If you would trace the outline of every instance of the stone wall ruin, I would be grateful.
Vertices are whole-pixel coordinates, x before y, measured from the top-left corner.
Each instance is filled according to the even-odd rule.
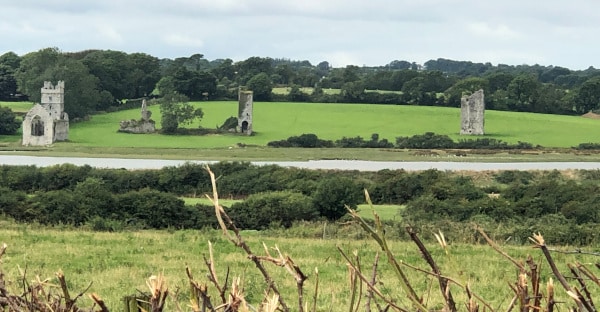
[[[49,145],[57,141],[64,141],[68,140],[69,130],[69,119],[68,115],[64,110],[64,98],[65,88],[64,81],[58,81],[55,87],[50,81],[45,81],[41,91],[41,103],[36,103],[28,112],[24,117],[22,126],[23,132],[22,145],[29,146],[44,146]]]
[[[146,99],[143,98],[141,108],[141,119],[137,120],[134,119],[130,120],[125,120],[120,122],[120,128],[117,132],[134,133],[138,134],[147,133],[151,133],[155,132],[155,121],[151,119],[152,112],[147,109]]]
[[[461,126],[460,135],[484,135],[484,115],[485,111],[484,94],[483,90],[481,89],[470,95],[463,95],[461,99]]]
[[[253,113],[253,91],[244,91],[240,90],[238,94],[238,126],[239,132],[248,135],[252,135]]]

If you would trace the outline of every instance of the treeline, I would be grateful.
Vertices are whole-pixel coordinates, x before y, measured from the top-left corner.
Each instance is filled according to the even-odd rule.
[[[307,61],[253,57],[236,62],[230,59],[206,60],[201,53],[173,59],[160,59],[144,53],[129,53],[107,50],[89,50],[67,54],[55,48],[47,48],[21,56],[11,52],[0,55],[0,100],[28,99],[39,102],[39,90],[44,80],[66,82],[65,110],[75,119],[97,111],[107,111],[122,108],[124,100],[150,96],[159,96],[175,92],[194,100],[236,100],[238,87],[252,89],[256,101],[335,102],[448,106],[457,107],[463,94],[483,89],[486,95],[485,100],[487,109],[560,114],[581,114],[600,108],[600,71],[592,67],[585,70],[571,70],[563,67],[532,65],[496,65],[443,59],[431,60],[422,65],[412,62],[395,60],[386,65],[374,67],[361,67],[350,65],[343,68],[333,68],[326,60],[314,65]],[[288,94],[273,94],[275,86],[291,88]],[[327,89],[339,89],[339,93],[331,94]]]
[[[525,142],[519,142],[515,144],[510,144],[498,139],[489,138],[461,139],[457,142],[453,141],[448,135],[439,135],[432,132],[427,132],[422,134],[404,137],[396,137],[395,144],[385,139],[380,139],[377,133],[372,134],[368,141],[360,136],[354,137],[344,137],[335,141],[319,139],[317,135],[313,134],[303,134],[299,136],[293,136],[283,140],[274,141],[268,142],[267,146],[276,147],[291,147],[314,148],[331,148],[335,147],[344,148],[388,148],[411,149],[488,149],[505,150],[518,149],[522,150],[526,149],[541,148],[541,146]],[[597,148],[596,144],[590,143],[581,143],[579,149],[593,149]]]
[[[364,201],[363,189],[367,189],[374,204],[406,205],[399,212],[403,222],[392,227],[411,224],[426,230],[434,225],[447,231],[448,236],[467,229],[466,223],[473,222],[486,224],[493,235],[527,237],[543,227],[546,238],[557,244],[581,244],[600,243],[596,234],[600,218],[600,171],[578,171],[568,177],[556,171],[546,172],[505,171],[490,174],[491,180],[482,185],[479,181],[463,174],[430,170],[419,172],[409,172],[402,170],[383,170],[376,172],[311,170],[292,168],[284,168],[272,165],[258,166],[247,163],[221,162],[210,166],[218,177],[218,187],[222,198],[246,199],[228,208],[228,213],[245,229],[266,229],[273,226],[288,227],[299,221],[338,220],[346,214],[345,205],[353,207]],[[209,177],[202,165],[186,164],[181,166],[152,170],[132,171],[63,165],[41,168],[33,166],[0,166],[0,213],[21,222],[36,222],[49,225],[66,224],[77,226],[85,225],[97,230],[117,230],[125,228],[192,228],[215,227],[214,208],[202,205],[186,206],[179,196],[198,196],[212,191]]]

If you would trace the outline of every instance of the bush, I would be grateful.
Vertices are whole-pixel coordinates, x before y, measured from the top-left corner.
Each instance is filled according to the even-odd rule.
[[[288,139],[280,141],[271,141],[266,145],[273,147],[291,147],[314,148],[328,148],[334,146],[333,142],[329,140],[322,140],[318,138],[315,134],[301,134],[303,135],[289,137]]]
[[[344,216],[347,212],[346,206],[355,209],[358,203],[362,201],[364,197],[362,190],[362,188],[351,179],[346,177],[331,177],[323,180],[318,184],[314,194],[312,195],[315,207],[317,207],[320,215],[330,220],[336,220]]]
[[[428,132],[422,135],[415,135],[411,137],[396,137],[396,147],[399,148],[427,149],[444,148],[454,148],[454,143],[452,139],[446,135],[438,135],[432,132]]]
[[[0,106],[0,135],[8,135],[15,134],[20,127],[21,123],[11,109],[7,107]]]
[[[310,197],[302,194],[287,191],[275,192],[262,193],[249,196],[244,202],[234,204],[227,212],[240,228],[247,229],[263,230],[268,228],[272,224],[278,224],[288,229],[295,221],[303,220],[308,221],[316,219],[319,215]]]

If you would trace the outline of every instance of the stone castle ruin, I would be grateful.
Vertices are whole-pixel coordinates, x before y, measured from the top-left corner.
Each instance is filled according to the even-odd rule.
[[[460,135],[484,135],[484,114],[485,110],[484,97],[484,91],[481,89],[469,96],[465,95],[461,98],[461,126]]]
[[[244,91],[240,90],[238,96],[238,102],[239,100],[238,109],[238,127],[241,133],[248,135],[252,135],[253,111],[253,91]]]
[[[155,132],[155,121],[151,119],[151,111],[147,109],[146,99],[143,99],[141,106],[141,120],[125,120],[120,122],[120,128],[117,132],[134,133],[138,134],[145,133],[151,133]]]
[[[49,145],[57,141],[64,141],[68,140],[69,130],[69,119],[68,115],[64,110],[64,96],[65,88],[64,81],[58,81],[55,87],[50,81],[45,81],[41,91],[41,103],[36,103],[28,112],[24,118],[22,127],[23,131],[22,145],[29,146],[44,146]]]

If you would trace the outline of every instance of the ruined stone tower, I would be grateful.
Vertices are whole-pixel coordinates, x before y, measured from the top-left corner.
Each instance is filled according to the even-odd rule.
[[[461,126],[460,135],[484,135],[484,115],[485,111],[484,96],[484,91],[481,89],[469,96],[465,95],[461,98]]]
[[[23,134],[22,145],[31,145],[42,146],[51,144],[57,141],[64,141],[68,140],[69,128],[69,119],[68,115],[64,110],[64,98],[65,88],[64,81],[58,81],[55,87],[50,81],[45,81],[41,91],[41,103],[35,104],[33,108],[25,115],[23,122]]]
[[[253,91],[244,91],[240,90],[238,96],[239,103],[238,110],[238,127],[240,132],[248,135],[252,135],[253,113]]]

